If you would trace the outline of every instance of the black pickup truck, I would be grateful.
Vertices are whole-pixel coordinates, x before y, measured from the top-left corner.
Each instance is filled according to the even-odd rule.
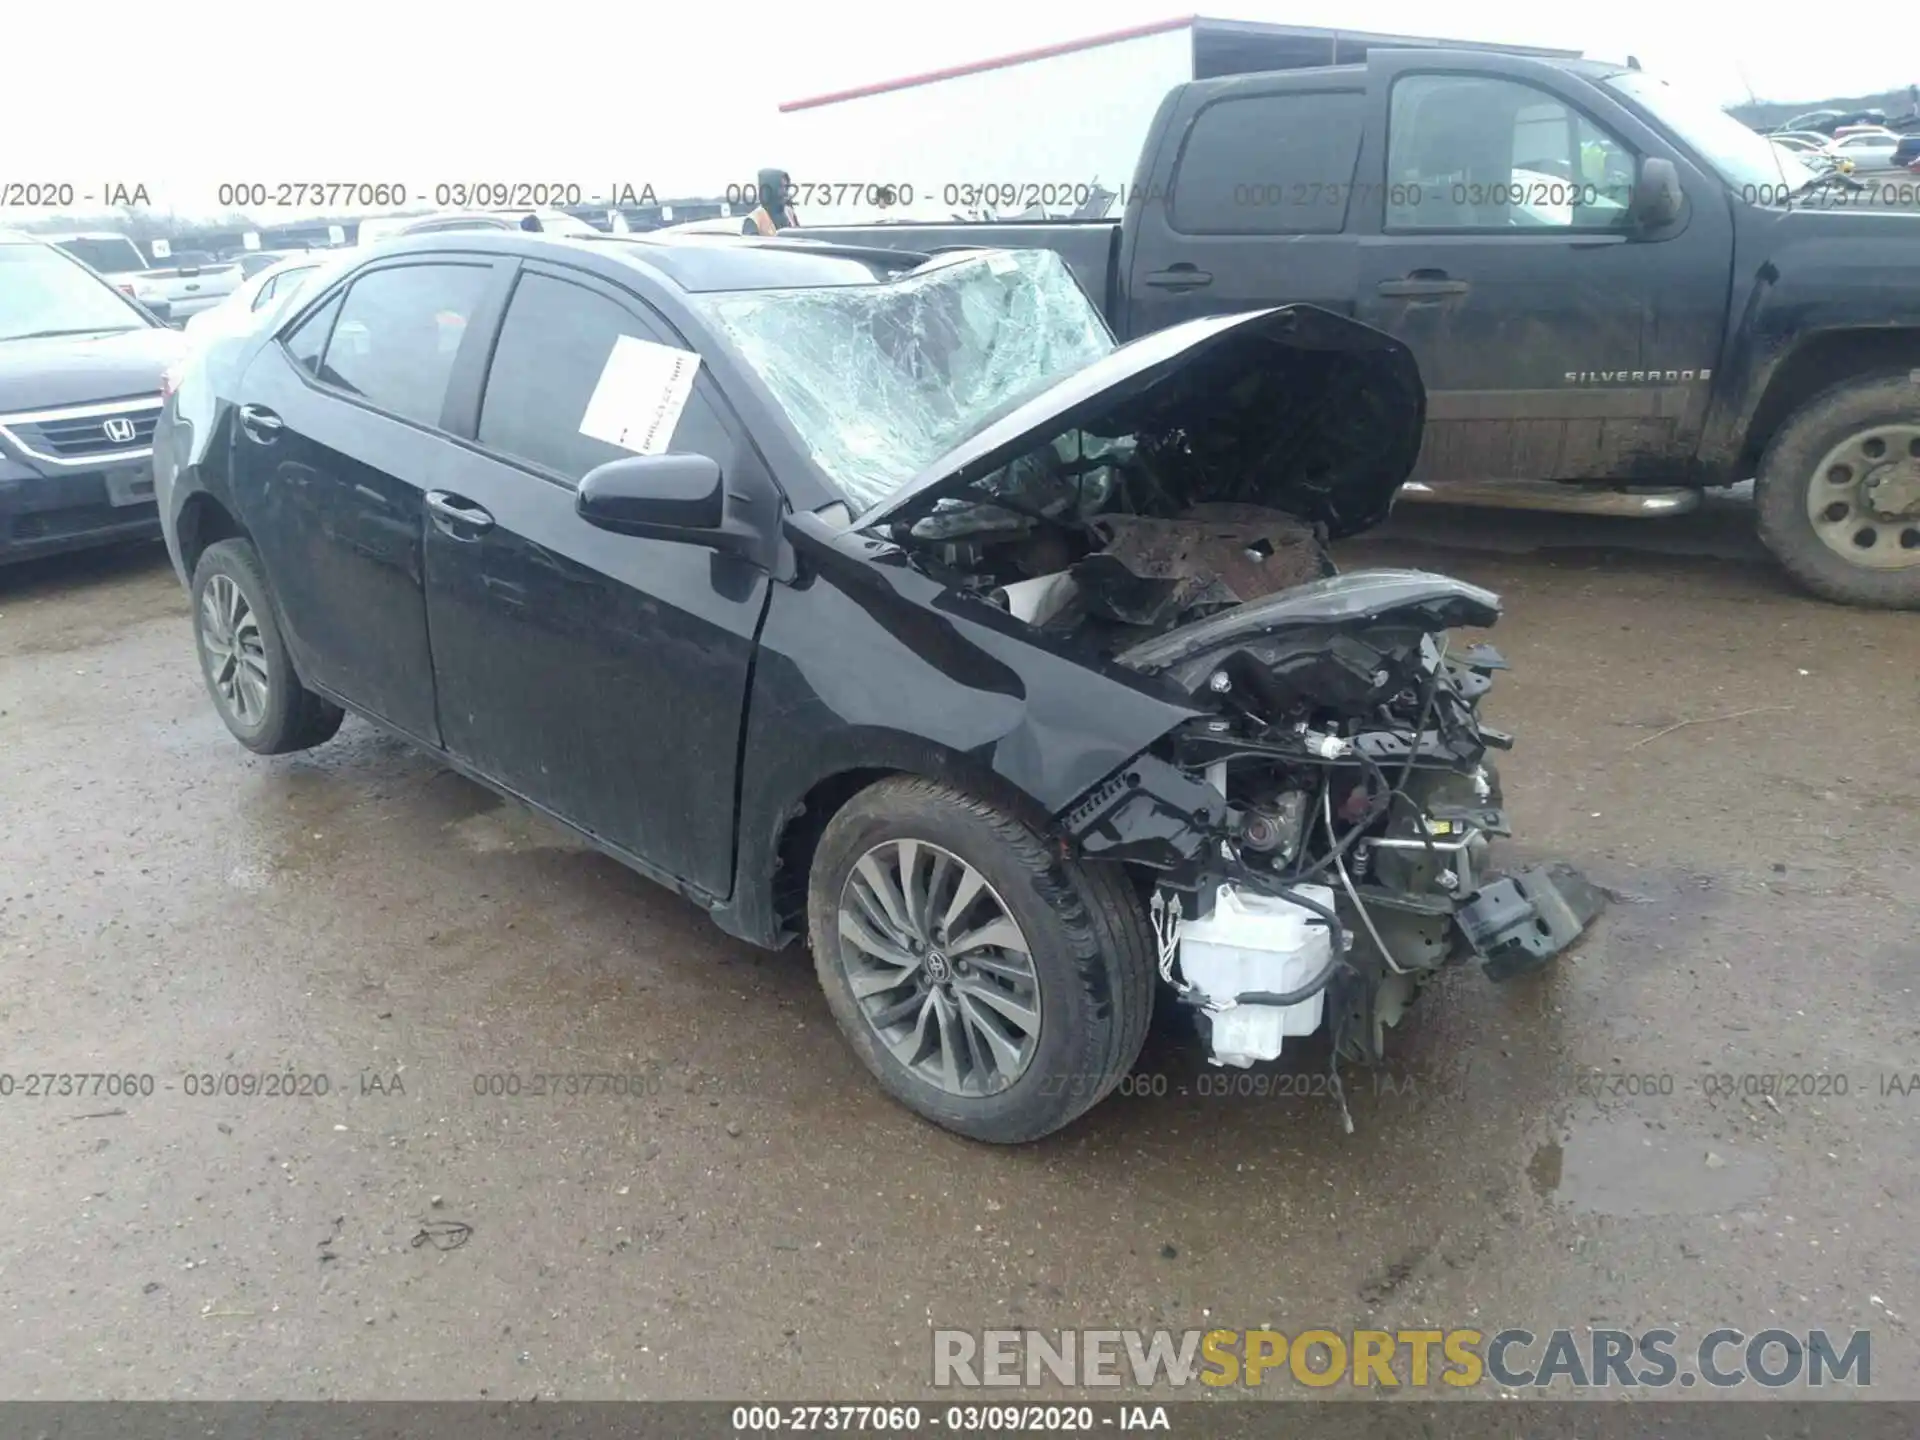
[[[806,234],[925,252],[978,247],[1055,249],[1126,339],[1196,316],[1304,301],[1361,319],[1406,341],[1429,389],[1421,460],[1407,488],[1425,496],[1604,513],[1661,514],[1694,507],[1702,489],[1754,478],[1760,535],[1806,588],[1837,602],[1920,609],[1920,218],[1912,175],[1820,177],[1713,105],[1691,99],[1631,65],[1444,51],[1375,51],[1364,64],[1208,79],[1177,86],[1159,106],[1119,221],[1019,221],[808,228]]]

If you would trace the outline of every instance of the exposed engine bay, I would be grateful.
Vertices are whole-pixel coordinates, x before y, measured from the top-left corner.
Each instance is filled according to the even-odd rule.
[[[1425,395],[1409,351],[1379,332],[1311,307],[1287,307],[1164,330],[1092,361],[1028,399],[1010,392],[1000,412],[860,520],[944,588],[997,608],[1101,668],[1126,670],[1200,711],[1055,817],[1063,844],[1082,857],[1129,866],[1153,924],[1162,980],[1197,1015],[1214,1063],[1241,1066],[1278,1058],[1284,1039],[1328,1029],[1334,1080],[1341,1061],[1374,1063],[1422,985],[1444,966],[1477,958],[1496,981],[1536,969],[1576,941],[1601,908],[1601,895],[1568,866],[1538,866],[1507,878],[1491,870],[1492,842],[1510,833],[1491,752],[1513,741],[1480,720],[1479,708],[1504,660],[1492,647],[1451,637],[1498,621],[1498,596],[1441,575],[1395,569],[1339,575],[1327,545],[1383,521],[1419,450]],[[1037,284],[1059,290],[1065,281],[1023,256]]]
[[[1328,550],[1328,506],[1256,504],[1262,492],[1297,501],[1302,491],[1209,463],[1192,424],[1103,435],[1075,427],[890,528],[920,569],[1050,635],[1175,689],[1209,714],[1173,732],[1058,818],[1080,855],[1125,863],[1139,874],[1159,942],[1161,977],[1199,1015],[1216,1063],[1244,1065],[1277,1057],[1282,1037],[1328,1027],[1332,1062],[1374,1063],[1423,984],[1444,966],[1477,958],[1496,981],[1538,968],[1575,941],[1601,908],[1602,896],[1567,866],[1542,866],[1505,879],[1491,870],[1491,842],[1510,833],[1491,751],[1510,748],[1512,738],[1481,722],[1478,708],[1506,661],[1489,645],[1455,643],[1451,630],[1492,626],[1501,611],[1493,593],[1419,570],[1338,573]],[[1271,432],[1286,433],[1295,409],[1271,394],[1250,402]],[[1243,462],[1249,452],[1244,427],[1231,450]],[[1300,939],[1302,920],[1317,931],[1314,947]],[[1281,473],[1301,474],[1299,454]]]

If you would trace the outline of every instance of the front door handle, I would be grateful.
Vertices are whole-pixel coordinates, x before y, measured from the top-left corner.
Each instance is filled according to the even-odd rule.
[[[450,534],[456,533],[452,527],[458,526],[471,533],[483,533],[494,526],[494,519],[486,510],[461,497],[440,491],[431,491],[426,494],[425,503],[442,529]]]
[[[1383,296],[1409,298],[1436,297],[1466,294],[1470,289],[1470,283],[1447,276],[1445,272],[1436,270],[1416,270],[1403,279],[1382,281],[1377,286],[1377,293]]]
[[[272,443],[284,428],[284,423],[272,410],[260,405],[246,404],[239,408],[239,422],[242,429],[252,438],[261,443]]]
[[[1190,263],[1180,262],[1162,270],[1151,272],[1144,278],[1146,283],[1157,288],[1181,290],[1204,287],[1212,283],[1213,278],[1210,272],[1202,271]]]

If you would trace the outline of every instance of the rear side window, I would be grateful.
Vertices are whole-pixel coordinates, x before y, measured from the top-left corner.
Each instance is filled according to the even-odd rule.
[[[311,375],[318,376],[329,336],[340,310],[342,297],[337,296],[304,319],[284,340],[285,348],[297,364]]]
[[[1338,233],[1343,228],[1363,126],[1365,101],[1361,91],[1257,95],[1223,100],[1204,107],[1190,128],[1173,178],[1169,223],[1176,232],[1201,235]]]
[[[576,483],[597,465],[632,455],[631,451],[581,433],[580,426],[616,342],[622,335],[656,343],[673,343],[611,299],[578,285],[536,273],[524,275],[515,287],[495,348],[476,435],[484,447],[540,466]]]
[[[321,381],[358,395],[377,408],[420,424],[439,425],[455,359],[490,275],[488,266],[435,263],[386,268],[364,275],[349,287],[328,342],[319,374]]]

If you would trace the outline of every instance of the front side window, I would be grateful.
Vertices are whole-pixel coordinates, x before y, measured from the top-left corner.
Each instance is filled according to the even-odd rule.
[[[476,439],[491,451],[533,464],[575,485],[597,466],[638,452],[582,432],[591,405],[622,338],[683,349],[675,338],[594,289],[535,272],[521,277],[513,293],[492,357]],[[691,393],[665,446],[673,452],[705,454],[720,463],[724,475],[734,475],[741,458],[734,432],[722,419],[711,379],[697,370]]]
[[[536,464],[575,483],[596,466],[634,453],[581,432],[581,424],[619,338],[625,336],[655,344],[666,340],[619,304],[585,287],[540,274],[527,274],[516,285],[494,350],[476,437],[486,448]]]
[[[1500,229],[1614,229],[1626,226],[1638,162],[1634,153],[1621,141],[1550,93],[1520,82],[1474,75],[1417,73],[1394,83],[1389,112],[1387,227],[1394,230]]]
[[[488,266],[432,263],[405,265],[373,271],[354,281],[345,295],[319,370],[319,379],[365,399],[371,405],[417,423],[438,426],[456,356],[468,325],[482,298],[490,271]]]

